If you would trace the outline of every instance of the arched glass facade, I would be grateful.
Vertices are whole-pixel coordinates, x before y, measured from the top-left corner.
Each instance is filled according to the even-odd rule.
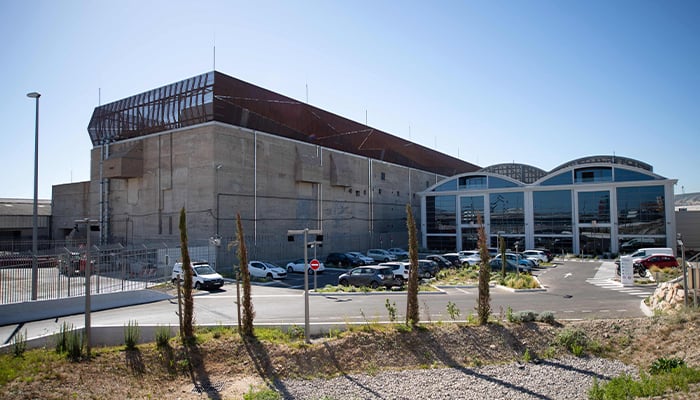
[[[497,246],[499,237],[504,237],[508,249],[547,248],[558,254],[580,254],[600,256],[631,252],[642,247],[675,247],[675,217],[672,200],[674,180],[655,175],[650,165],[633,159],[611,156],[596,156],[578,159],[561,165],[548,173],[524,174],[523,171],[540,171],[534,167],[517,164],[501,164],[474,172],[448,178],[421,193],[422,199],[422,246],[435,251],[470,250],[476,248],[479,228],[478,217],[482,220],[491,247]]]

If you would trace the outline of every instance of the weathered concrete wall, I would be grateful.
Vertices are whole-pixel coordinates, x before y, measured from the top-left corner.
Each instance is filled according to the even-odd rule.
[[[110,228],[112,240],[128,244],[149,241],[175,242],[179,240],[179,211],[184,206],[187,211],[189,239],[206,239],[217,233],[227,241],[235,237],[235,215],[240,213],[245,234],[255,237],[254,243],[246,243],[256,257],[276,260],[301,256],[302,246],[286,243],[286,233],[288,229],[319,228],[324,229],[324,245],[319,256],[332,251],[365,250],[370,247],[407,247],[405,206],[410,202],[417,222],[420,215],[420,200],[416,194],[444,177],[433,174],[285,138],[213,122],[110,145],[110,154],[124,154],[138,144],[143,150],[143,171],[141,176],[110,179],[108,205],[110,212]],[[91,217],[99,217],[99,164],[100,152],[97,148],[92,151],[92,180],[89,186]],[[54,200],[61,205],[66,196],[57,195]]]
[[[54,240],[64,240],[74,227],[76,219],[84,218],[89,215],[90,204],[88,191],[91,183],[87,181],[67,184],[57,185],[52,186],[52,236]]]

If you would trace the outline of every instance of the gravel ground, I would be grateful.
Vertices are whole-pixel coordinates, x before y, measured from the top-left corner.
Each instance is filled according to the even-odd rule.
[[[521,363],[473,368],[455,368],[383,372],[372,375],[348,375],[326,380],[319,379],[309,380],[284,380],[278,387],[286,399],[468,399],[587,399],[587,392],[593,383],[593,379],[606,380],[625,373],[637,376],[638,372],[636,368],[628,366],[618,361],[599,358],[572,358],[556,360],[541,360],[537,363]]]

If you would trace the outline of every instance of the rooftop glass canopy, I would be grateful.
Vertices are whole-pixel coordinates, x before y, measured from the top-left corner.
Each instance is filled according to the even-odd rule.
[[[340,116],[220,73],[213,71],[95,108],[88,130],[94,146],[105,144],[212,121],[216,121],[289,138],[447,176],[479,170],[475,165]]]

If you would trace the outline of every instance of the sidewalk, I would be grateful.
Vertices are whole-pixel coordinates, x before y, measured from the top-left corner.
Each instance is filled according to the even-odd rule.
[[[43,300],[4,305],[0,305],[0,326],[23,323],[84,313],[85,309],[85,296],[79,296],[55,300]],[[173,296],[163,292],[149,289],[91,295],[91,311],[98,311],[132,305],[143,304],[165,300],[173,298]]]

